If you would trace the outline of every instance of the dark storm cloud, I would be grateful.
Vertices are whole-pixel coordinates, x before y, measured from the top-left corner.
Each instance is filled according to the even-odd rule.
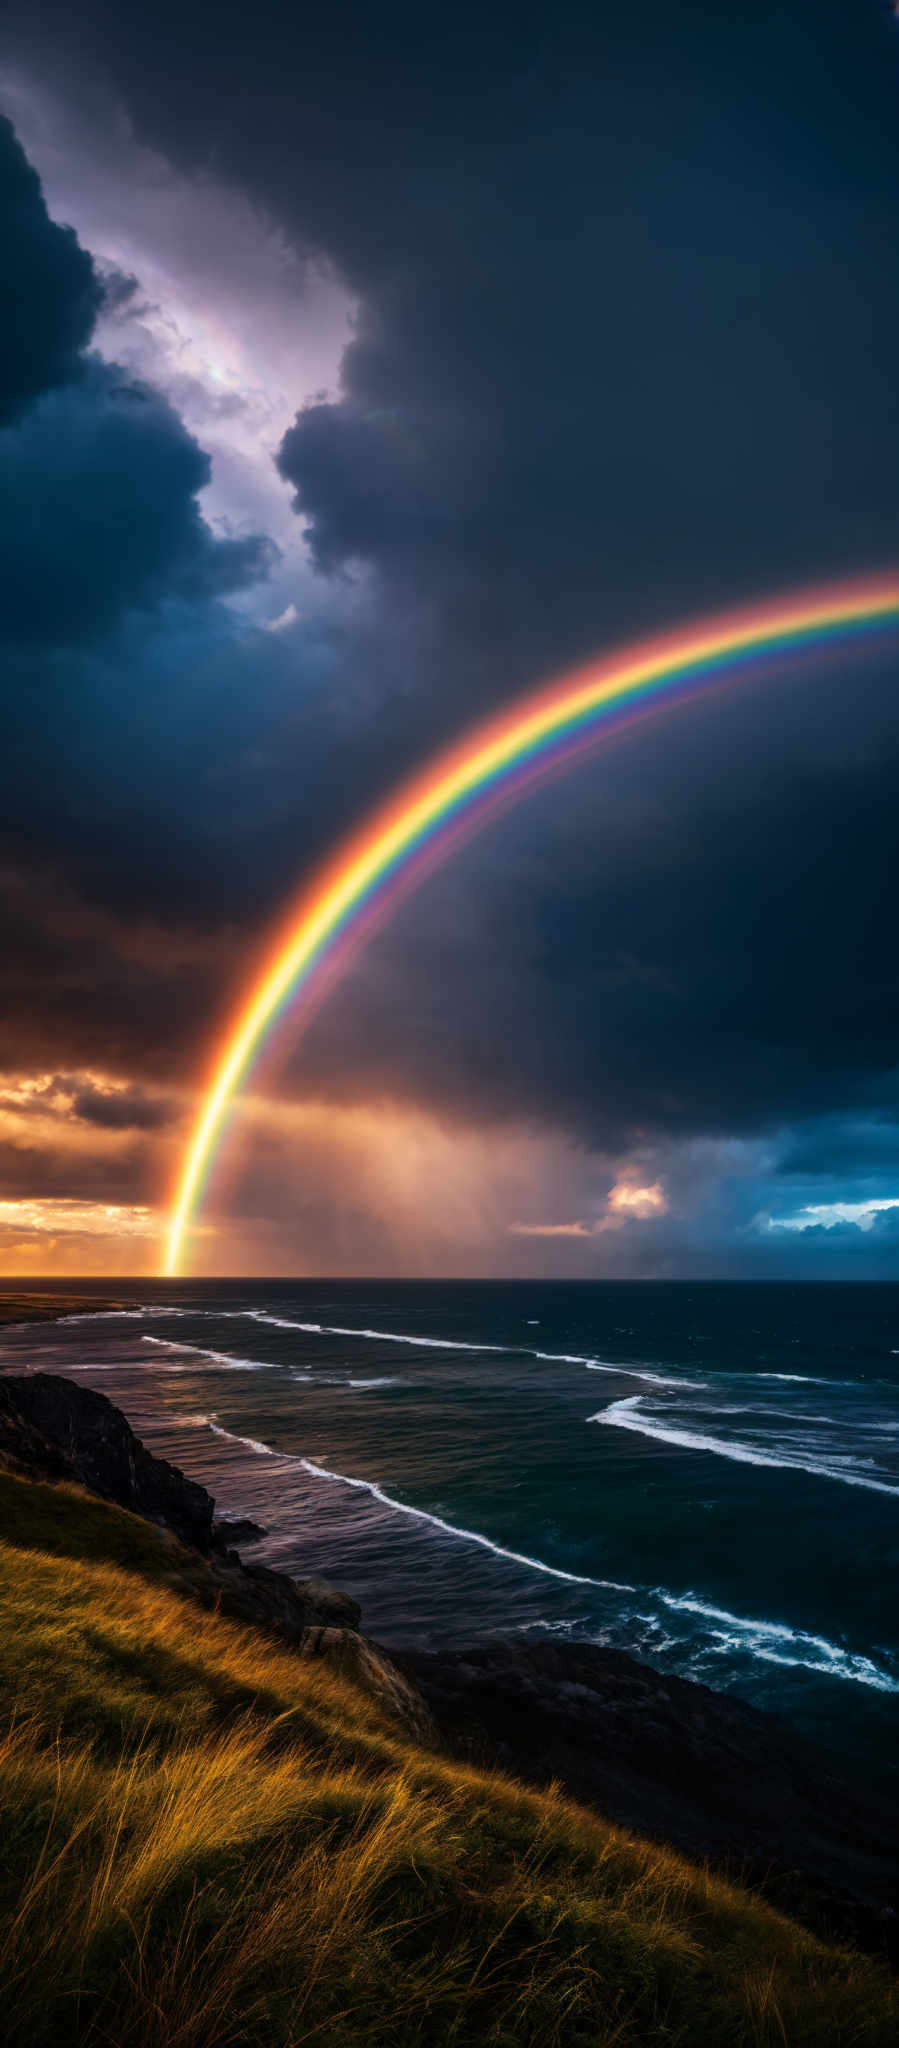
[[[126,1151],[106,1152],[101,1149],[75,1154],[71,1150],[0,1142],[0,1201],[67,1199],[130,1203],[153,1199],[158,1187],[158,1166],[150,1150],[138,1141]]]
[[[175,1112],[172,1104],[163,1099],[149,1097],[137,1087],[103,1089],[90,1082],[77,1088],[73,1096],[72,1113],[79,1119],[108,1130],[137,1130],[152,1131],[162,1129],[172,1122]]]
[[[98,682],[107,763],[136,765],[136,790],[117,813],[105,788],[97,803],[118,862],[101,888],[220,921],[232,902],[238,951],[311,855],[411,760],[481,709],[617,637],[742,596],[891,561],[897,541],[899,275],[892,254],[899,186],[895,26],[884,8],[819,0],[730,8],[334,8],[318,15],[162,3],[142,17],[90,0],[78,13],[79,51],[108,66],[138,131],[188,169],[214,168],[261,202],[300,247],[325,250],[359,301],[339,394],[301,409],[277,456],[319,569],[337,579],[361,564],[373,580],[370,610],[322,662],[320,649],[190,645],[190,686],[176,712],[179,642],[134,653],[141,686],[124,707]],[[874,1113],[891,1100],[899,1001],[893,942],[899,704],[894,666],[850,664],[719,701],[629,739],[511,817],[402,913],[303,1045],[302,1085],[434,1097],[464,1111],[557,1120],[587,1139],[624,1144],[636,1134],[786,1128],[834,1107]],[[160,468],[192,503],[190,459],[171,417],[157,420]],[[66,13],[49,3],[37,8],[45,45],[65,53]],[[191,551],[184,534],[158,574],[176,592]],[[281,713],[292,662],[298,710],[292,723]],[[79,818],[79,860],[94,828]]]
[[[26,159],[9,121],[0,117],[0,217],[3,223],[3,260],[0,266],[0,424],[9,423],[40,393],[70,383],[79,373],[82,351],[88,343],[104,296],[89,255],[80,248],[72,230],[49,220],[38,177]]]
[[[382,569],[393,604],[434,603],[440,644],[433,667],[490,652],[470,691],[494,693],[634,622],[799,575],[866,564],[895,545],[895,351],[899,282],[890,254],[899,168],[893,26],[881,9],[795,2],[747,9],[441,9],[337,7],[313,19],[262,5],[250,38],[238,9],[159,6],[144,28],[100,4],[83,15],[149,135],[188,164],[214,164],[253,190],[301,242],[325,247],[360,296],[359,333],[346,356],[341,400],[302,412],[280,455],[322,566],[363,558]]]
[[[210,1018],[217,1014],[232,952],[229,933],[206,933],[183,921],[160,922],[128,912],[121,902],[109,909],[90,902],[54,868],[35,871],[6,866],[0,874],[0,1074],[97,1072],[111,1076],[141,1076],[152,1081],[182,1081],[194,1071],[197,1059],[205,1057]],[[108,813],[104,821],[107,848],[113,834]],[[98,842],[93,850],[98,872],[103,850]],[[123,825],[118,836],[127,851],[128,841]],[[41,819],[47,837],[50,820]]]
[[[220,599],[266,573],[277,552],[264,535],[217,536],[203,518],[197,496],[209,479],[210,460],[163,397],[87,349],[103,295],[90,255],[48,217],[38,181],[6,123],[0,132],[0,183],[15,232],[4,253],[3,278],[13,304],[3,323],[0,453],[0,642],[3,646],[2,836],[11,867],[3,900],[3,1061],[7,1066],[75,1058],[127,1071],[168,1020],[188,1029],[191,1012],[208,1017],[207,951],[196,931],[187,949],[152,932],[143,948],[133,929],[140,874],[152,871],[167,911],[191,934],[190,907],[181,903],[193,797],[210,771],[209,738],[223,712],[221,666],[236,636]],[[205,663],[218,667],[188,711],[184,674]],[[95,901],[118,904],[123,922],[78,906],[79,883]],[[167,814],[179,806],[183,822],[179,845]],[[209,815],[198,829],[209,846]],[[132,283],[112,280],[120,297]]]
[[[888,1185],[899,1178],[899,1106],[893,1115],[836,1119],[827,1117],[794,1138],[780,1159],[780,1176],[812,1181],[813,1176],[839,1176],[847,1187],[857,1181],[861,1195],[888,1190]]]
[[[14,1088],[6,1093],[0,1088],[0,1111],[11,1111],[17,1119],[42,1118],[57,1115],[67,1120],[70,1116],[107,1130],[158,1130],[172,1122],[176,1112],[173,1104],[163,1098],[150,1096],[137,1087],[104,1087],[85,1077],[58,1074],[30,1086],[26,1092]]]
[[[636,735],[538,797],[460,858],[384,930],[353,972],[343,998],[314,1021],[296,1059],[297,1086],[312,1072],[325,1074],[338,1094],[374,1084],[399,1095],[404,1085],[478,1115],[530,1112],[563,1122],[586,1142],[621,1146],[641,1133],[746,1130],[822,1113],[830,1104],[894,1104],[899,972],[888,935],[899,852],[899,731],[875,763],[832,765],[800,782],[791,757],[758,735],[729,762],[696,749],[707,718],[699,707],[668,732],[668,752],[648,761],[644,740]],[[835,1147],[836,1168],[850,1146]]]
[[[45,396],[20,426],[0,436],[0,617],[7,640],[70,646],[114,623],[125,609],[154,607],[165,599],[196,601],[221,595],[263,575],[277,551],[261,537],[217,540],[201,516],[196,495],[209,480],[210,462],[166,401],[110,367],[93,361],[69,390]]]
[[[7,121],[0,123],[0,193],[10,231],[1,271],[7,298],[0,322],[0,638],[70,646],[108,626],[131,607],[156,607],[165,599],[196,603],[216,598],[265,574],[278,552],[263,536],[217,539],[203,519],[196,497],[211,476],[209,459],[162,396],[86,352],[105,295],[89,253],[81,249],[73,233],[49,219],[38,180]],[[129,289],[129,279],[113,279],[113,294]]]

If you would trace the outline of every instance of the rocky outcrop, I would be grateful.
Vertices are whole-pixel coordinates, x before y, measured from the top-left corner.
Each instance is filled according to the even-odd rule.
[[[408,1735],[430,1745],[436,1739],[435,1725],[419,1690],[398,1668],[395,1660],[364,1636],[339,1627],[307,1627],[298,1646],[301,1655],[307,1658],[323,1657],[353,1683],[373,1697],[390,1718],[400,1723]]]
[[[588,1644],[496,1640],[457,1652],[389,1652],[425,1698],[442,1739],[458,1753],[541,1784],[557,1779],[571,1796],[625,1826],[757,1884],[773,1902],[817,1929],[896,1955],[899,1944],[899,1810],[885,1801],[870,1804],[825,1756],[775,1718],[694,1682],[661,1674],[624,1653]]]
[[[261,1565],[246,1565],[234,1550],[221,1555],[194,1556],[186,1566],[182,1557],[168,1573],[169,1583],[199,1600],[206,1608],[215,1607],[232,1619],[272,1630],[294,1647],[299,1646],[307,1629],[325,1629],[358,1632],[362,1612],[357,1602],[321,1580],[296,1580]]]
[[[22,1377],[0,1376],[0,1454],[31,1476],[72,1480],[109,1500],[165,1525],[190,1545],[206,1552],[212,1539],[214,1502],[203,1486],[185,1477],[176,1467],[149,1454],[119,1411],[105,1396],[61,1376],[38,1373]]]
[[[216,1517],[213,1524],[212,1537],[213,1544],[221,1548],[235,1547],[240,1548],[263,1539],[268,1532],[266,1528],[247,1517],[237,1516]]]
[[[352,1598],[320,1580],[294,1580],[261,1564],[244,1564],[234,1545],[235,1526],[214,1521],[214,1501],[205,1488],[145,1449],[120,1411],[105,1396],[61,1376],[36,1374],[22,1377],[0,1376],[0,1461],[27,1476],[73,1482],[152,1521],[179,1540],[171,1552],[167,1579],[207,1608],[216,1607],[234,1619],[268,1627],[296,1645],[308,1627],[358,1631],[362,1611]],[[253,1522],[244,1524],[253,1541],[263,1533]]]
[[[423,1742],[433,1739],[433,1722],[416,1687],[379,1648],[360,1635],[361,1609],[354,1599],[321,1579],[294,1579],[263,1565],[243,1562],[235,1545],[260,1539],[266,1532],[249,1518],[215,1520],[213,1497],[172,1465],[149,1454],[118,1409],[103,1395],[59,1376],[36,1374],[25,1377],[0,1376],[0,1464],[32,1478],[69,1481],[155,1522],[162,1546],[161,1575],[167,1585],[205,1608],[271,1631],[307,1658],[324,1658],[369,1694],[406,1735]]]

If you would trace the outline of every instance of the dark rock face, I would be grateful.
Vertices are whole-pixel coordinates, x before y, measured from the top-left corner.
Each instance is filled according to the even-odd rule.
[[[164,1524],[190,1545],[206,1552],[212,1536],[214,1502],[204,1487],[186,1478],[177,1468],[147,1452],[119,1410],[106,1397],[58,1375],[36,1374],[25,1377],[0,1377],[0,1451],[32,1475],[73,1480],[105,1498]]]
[[[241,1547],[261,1540],[268,1532],[264,1527],[247,1517],[232,1516],[216,1518],[212,1531],[212,1544],[220,1548]]]
[[[260,1564],[244,1564],[233,1544],[235,1540],[255,1540],[264,1533],[255,1523],[214,1524],[214,1500],[203,1487],[145,1449],[122,1414],[105,1396],[60,1376],[37,1374],[24,1377],[0,1376],[0,1459],[30,1477],[69,1481],[157,1523],[189,1549],[173,1548],[169,1582],[207,1608],[216,1607],[231,1618],[271,1628],[296,1646],[307,1628],[358,1631],[362,1613],[356,1601],[320,1580],[294,1580]]]
[[[295,1646],[309,1627],[326,1627],[358,1631],[361,1619],[361,1608],[353,1599],[320,1580],[294,1580],[263,1565],[244,1564],[234,1550],[204,1560],[202,1578],[214,1603],[231,1618],[273,1628]],[[198,1585],[201,1598],[204,1590]]]
[[[899,1945],[899,1811],[870,1804],[831,1767],[830,1760],[773,1717],[693,1682],[662,1675],[625,1654],[591,1645],[488,1641],[466,1651],[389,1653],[424,1695],[442,1738],[458,1751],[541,1784],[556,1778],[571,1796],[617,1822],[758,1885],[772,1902],[818,1930],[896,1956]]]

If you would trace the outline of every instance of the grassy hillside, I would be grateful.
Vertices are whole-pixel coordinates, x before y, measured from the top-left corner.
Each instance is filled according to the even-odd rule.
[[[746,1894],[626,1835],[568,1803],[411,1747],[373,1701],[323,1665],[306,1661],[250,1630],[203,1612],[165,1583],[172,1552],[138,1519],[81,1494],[0,1475],[0,1686],[2,1690],[3,1853],[0,1857],[0,2009],[8,2048],[90,2043],[107,2048],[300,2048],[303,2043],[553,2048],[719,2047],[723,2044],[894,2044],[899,2035],[899,2004],[877,1965],[823,1945]]]

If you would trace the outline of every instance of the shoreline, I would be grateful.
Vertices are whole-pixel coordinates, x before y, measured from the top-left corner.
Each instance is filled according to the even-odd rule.
[[[501,1769],[536,1787],[558,1782],[567,1795],[618,1824],[745,1882],[813,1930],[899,1959],[899,1812],[872,1787],[861,1789],[825,1751],[771,1715],[689,1679],[666,1677],[629,1654],[588,1642],[530,1643],[493,1634],[463,1648],[400,1651],[364,1635],[365,1615],[324,1579],[297,1581],[268,1567],[244,1563],[241,1551],[254,1535],[214,1521],[214,1502],[204,1487],[146,1451],[119,1409],[103,1395],[56,1374],[0,1377],[0,1464],[26,1478],[72,1482],[151,1521],[159,1533],[190,1547],[178,1581],[186,1596],[272,1632],[303,1654],[325,1655],[398,1702],[417,1737],[464,1761]]]

